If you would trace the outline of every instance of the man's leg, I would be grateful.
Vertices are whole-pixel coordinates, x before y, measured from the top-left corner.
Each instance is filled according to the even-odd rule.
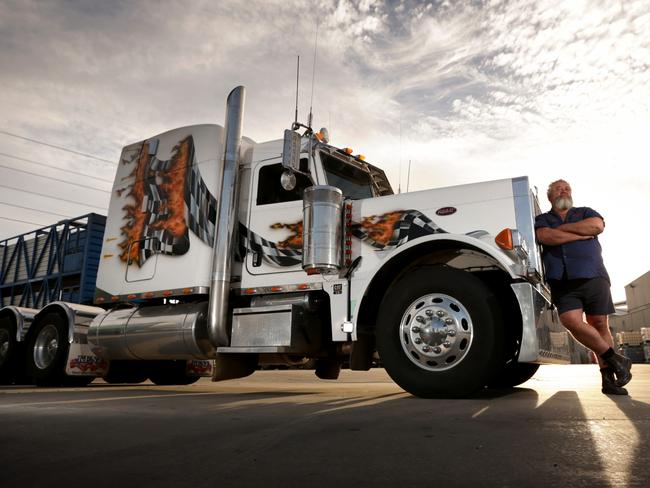
[[[608,325],[608,315],[586,315],[587,323],[595,329],[601,337],[611,348],[615,349],[612,335]],[[607,365],[605,363],[599,355],[597,355],[598,362],[601,368],[603,368]]]
[[[602,360],[599,356],[606,352],[611,346],[601,335],[595,327],[583,321],[583,309],[574,309],[562,313],[559,317],[564,327],[572,334],[574,338],[586,347],[593,351],[597,356],[600,365]]]
[[[600,367],[602,379],[602,392],[606,394],[615,395],[627,395],[628,391],[624,388],[616,385],[616,380],[613,369],[599,356],[597,357]],[[587,315],[586,316],[587,323],[597,330],[601,337],[614,349],[614,342],[608,324],[608,315]]]

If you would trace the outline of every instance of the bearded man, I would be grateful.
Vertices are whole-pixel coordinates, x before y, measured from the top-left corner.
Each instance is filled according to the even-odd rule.
[[[608,323],[608,314],[615,313],[610,290],[610,280],[602,259],[602,250],[597,236],[603,232],[605,226],[603,217],[590,207],[573,207],[571,187],[565,180],[556,180],[548,186],[547,196],[552,206],[551,211],[537,216],[535,221],[536,237],[543,247],[542,252],[547,281],[551,289],[552,300],[557,308],[562,324],[577,340],[596,354],[601,369],[603,394],[627,395],[627,390],[622,387],[631,380],[631,360],[615,352],[613,340]]]

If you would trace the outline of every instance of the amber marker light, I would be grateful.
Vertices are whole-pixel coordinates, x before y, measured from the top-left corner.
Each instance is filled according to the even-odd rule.
[[[296,287],[300,290],[306,290],[310,288],[310,285],[308,284],[301,284]]]
[[[511,228],[505,228],[495,237],[495,241],[497,245],[501,248],[505,250],[513,250],[514,248],[513,237]]]
[[[193,292],[193,288],[185,288],[182,290],[183,294],[187,295],[192,293]]]
[[[271,291],[274,292],[279,292],[283,291],[283,287],[279,286],[273,286],[275,287],[271,287]]]
[[[129,294],[128,296],[127,294],[127,299],[129,299],[129,300],[137,298],[137,295],[133,294]]]
[[[352,148],[349,148],[347,147],[342,150],[346,153],[346,154],[351,155],[353,152]]]
[[[162,295],[165,296],[169,296],[173,295],[173,292],[170,290],[167,290],[163,291]]]
[[[244,294],[251,295],[256,293],[256,289],[252,288],[249,288],[244,290]]]

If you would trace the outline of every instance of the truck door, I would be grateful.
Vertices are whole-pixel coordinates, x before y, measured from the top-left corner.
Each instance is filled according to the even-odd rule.
[[[254,275],[297,272],[302,272],[301,262],[302,250],[302,197],[304,189],[315,184],[310,177],[296,172],[296,187],[289,191],[283,189],[279,180],[284,168],[279,160],[261,162],[254,167],[252,191],[246,228],[242,230],[243,241],[247,249],[246,258],[247,271]],[[300,166],[307,170],[307,159],[302,159]]]

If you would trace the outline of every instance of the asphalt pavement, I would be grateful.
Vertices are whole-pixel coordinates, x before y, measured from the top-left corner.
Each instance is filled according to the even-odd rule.
[[[601,395],[596,365],[543,366],[531,380],[516,389],[483,391],[474,398],[459,400],[421,400],[401,391],[380,368],[367,372],[342,371],[339,381],[319,381],[311,371],[259,371],[248,378],[217,383],[204,379],[193,385],[177,387],[109,385],[97,380],[85,388],[0,387],[0,487],[140,486],[172,487],[409,487],[644,487],[650,487],[650,364],[635,364],[627,398]]]

